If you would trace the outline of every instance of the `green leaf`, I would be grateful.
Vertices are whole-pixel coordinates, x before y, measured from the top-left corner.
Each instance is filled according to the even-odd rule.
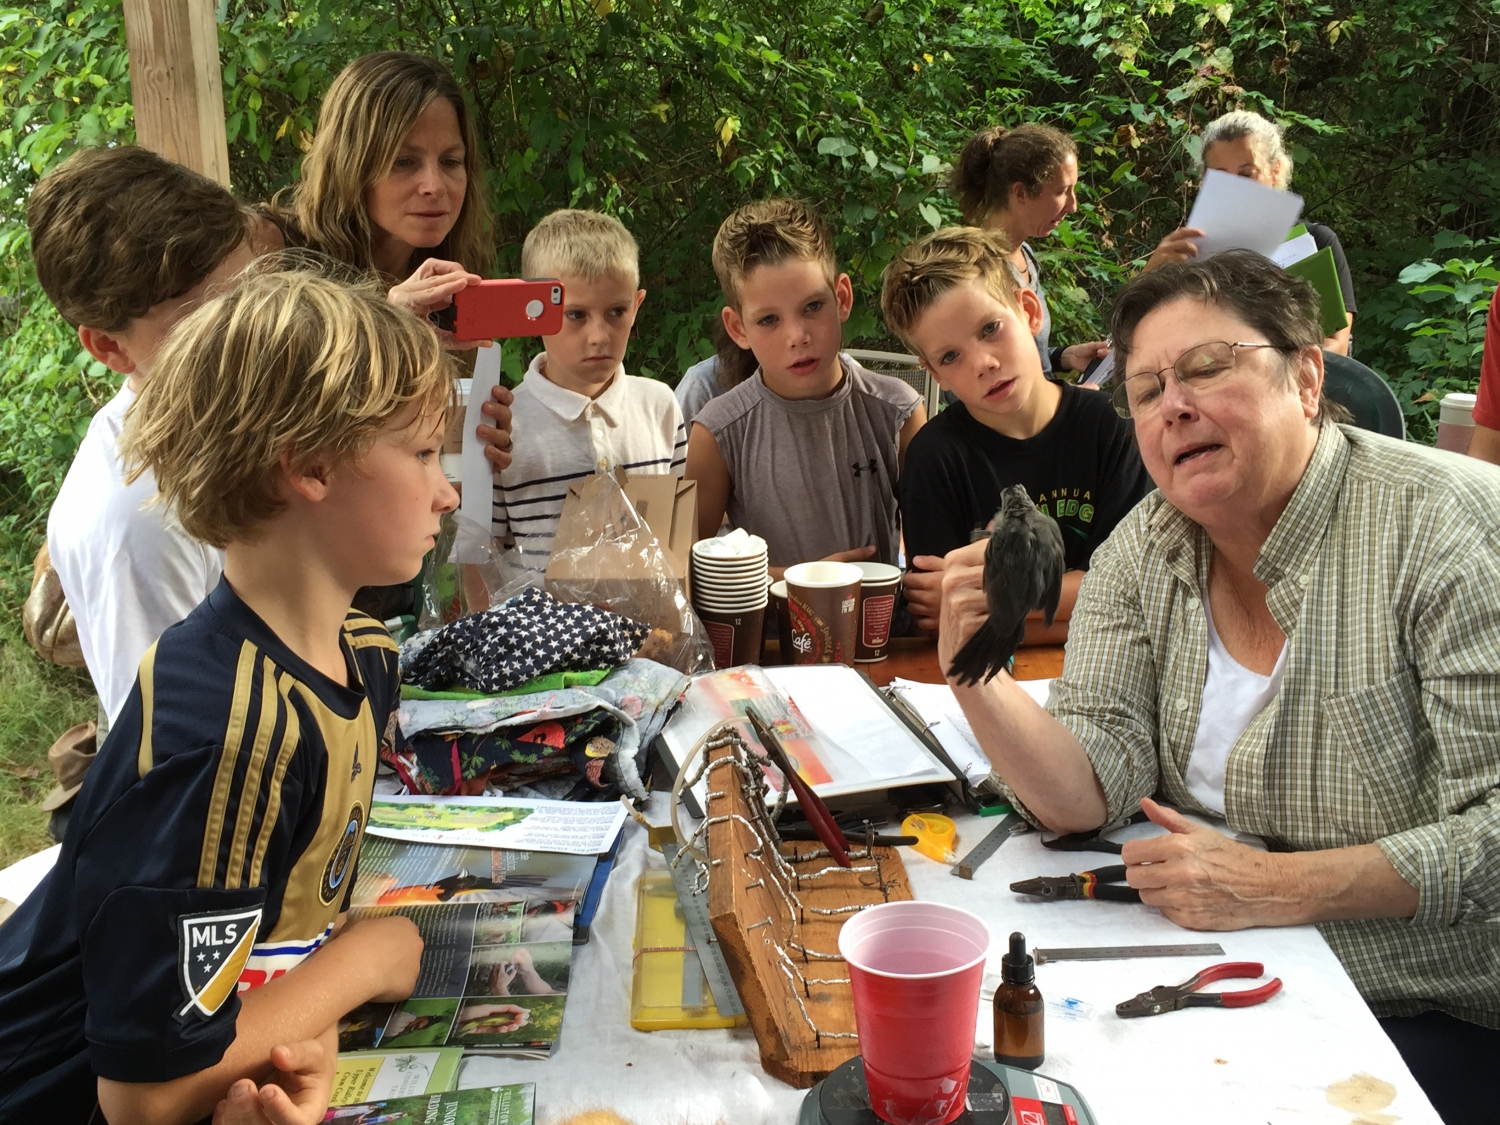
[[[930,204],[925,202],[920,204],[918,209],[923,218],[930,226],[933,230],[937,230],[944,224],[941,216],[937,209]]]
[[[1435,262],[1429,260],[1411,264],[1401,271],[1397,279],[1401,284],[1408,285],[1424,282],[1441,271],[1442,267]]]

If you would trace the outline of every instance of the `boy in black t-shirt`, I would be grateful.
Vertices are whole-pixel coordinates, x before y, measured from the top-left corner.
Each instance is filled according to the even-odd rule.
[[[1128,423],[1117,416],[1107,395],[1046,379],[1033,340],[1043,312],[1033,292],[1017,284],[1005,260],[1009,249],[1002,233],[968,228],[944,228],[911,244],[886,267],[881,304],[888,326],[914,350],[929,373],[959,400],[927,424],[910,443],[901,489],[904,542],[911,567],[904,581],[908,603],[919,626],[937,630],[944,556],[983,534],[1007,486],[1020,483],[1062,530],[1068,570],[1055,626],[1048,632],[1038,616],[1028,627],[1026,643],[1062,642],[1080,581],[1094,550],[1150,487]]]
[[[225,550],[223,578],[208,598],[146,651],[136,682],[80,792],[55,869],[0,929],[0,1121],[189,1123],[220,1112],[223,1120],[319,1122],[328,1103],[340,1017],[365,1001],[404,999],[415,984],[422,943],[409,919],[390,916],[338,927],[354,878],[382,740],[394,739],[398,686],[397,649],[382,625],[349,609],[355,589],[411,580],[456,496],[437,465],[452,377],[434,331],[375,291],[351,290],[306,272],[261,276],[191,313],[164,346],[126,427],[121,458],[137,474],[148,469],[188,535]]]

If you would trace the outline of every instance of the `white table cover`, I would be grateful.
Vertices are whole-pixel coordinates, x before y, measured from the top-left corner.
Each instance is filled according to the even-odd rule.
[[[1311,926],[1203,934],[1182,930],[1147,906],[1091,901],[1047,903],[1019,898],[1007,889],[1015,879],[1090,869],[1118,862],[1111,854],[1046,852],[1034,832],[1012,837],[968,882],[909,849],[901,850],[916,897],[968,908],[985,920],[993,936],[986,978],[996,973],[1011,930],[1021,930],[1033,948],[1219,941],[1225,957],[1046,963],[1036,970],[1044,999],[1076,998],[1095,1008],[1093,1019],[1072,1022],[1049,1014],[1046,1027],[1047,1058],[1040,1072],[1078,1087],[1102,1125],[1257,1125],[1289,1123],[1440,1125],[1440,1120],[1320,934]],[[645,869],[665,869],[664,857],[648,848],[644,831],[630,823],[587,945],[576,950],[561,1040],[546,1062],[470,1057],[460,1072],[465,1087],[534,1081],[539,1125],[591,1108],[611,1108],[640,1125],[792,1125],[804,1095],[763,1072],[756,1043],[749,1029],[637,1032],[628,1025],[637,880]],[[1130,1021],[1116,1018],[1113,1005],[1155,985],[1180,983],[1198,969],[1221,960],[1259,961],[1285,985],[1268,1003],[1245,1009],[1193,1009]],[[1396,1087],[1392,1103],[1362,1105],[1363,1115],[1329,1104],[1327,1088],[1357,1076],[1369,1076]],[[0,871],[0,896],[20,902],[56,860],[55,847]],[[999,821],[961,815],[959,853],[964,853]],[[989,1048],[992,1027],[990,1007],[982,1002],[975,1034],[977,1050]],[[665,796],[658,793],[650,803],[653,822],[666,822]],[[1158,830],[1140,824],[1113,835],[1117,840]],[[1208,987],[1241,990],[1257,982],[1227,981]]]
[[[1439,1125],[1439,1119],[1320,934],[1311,926],[1211,934],[1188,933],[1142,905],[1089,901],[1050,903],[1021,899],[1007,889],[1014,879],[1084,870],[1119,862],[1111,854],[1045,852],[1034,832],[1011,838],[968,882],[906,848],[902,852],[916,897],[969,908],[986,921],[993,935],[987,974],[996,973],[1011,930],[1021,930],[1034,947],[1220,942],[1224,957],[1043,964],[1036,973],[1044,998],[1075,997],[1095,1007],[1094,1019],[1074,1022],[1048,1015],[1047,1058],[1039,1072],[1072,1083],[1084,1094],[1101,1125],[1320,1123],[1357,1125],[1359,1115],[1328,1103],[1327,1087],[1362,1074],[1393,1084],[1397,1094],[1389,1106],[1368,1105],[1366,1122]],[[640,1125],[792,1125],[804,1094],[764,1073],[749,1029],[636,1032],[628,1024],[637,878],[645,870],[666,867],[663,857],[646,846],[644,831],[630,823],[588,945],[576,951],[560,1044],[547,1062],[467,1059],[460,1076],[463,1086],[535,1081],[540,1125],[589,1108],[611,1108]],[[1156,1017],[1120,1020],[1113,1005],[1155,985],[1180,983],[1198,969],[1225,960],[1259,961],[1285,985],[1268,1003],[1245,1009],[1189,1009]],[[999,821],[966,816],[958,819],[961,855]],[[990,1044],[992,1016],[982,1003],[975,1044]],[[652,799],[652,820],[665,821],[664,796]],[[1120,839],[1159,830],[1144,824],[1115,834]],[[1209,988],[1250,989],[1257,981],[1228,981]]]

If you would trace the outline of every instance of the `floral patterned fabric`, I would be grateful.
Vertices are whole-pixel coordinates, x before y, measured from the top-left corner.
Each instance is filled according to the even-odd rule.
[[[387,753],[385,758],[411,792],[478,794],[490,787],[515,795],[578,799],[611,799],[623,793],[645,796],[641,775],[650,745],[685,688],[688,678],[670,667],[637,658],[616,669],[600,683],[531,694],[464,699],[402,700],[397,719],[406,744]]]

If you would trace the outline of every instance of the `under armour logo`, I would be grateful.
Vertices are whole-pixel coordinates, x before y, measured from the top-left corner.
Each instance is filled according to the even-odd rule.
[[[878,463],[875,458],[871,458],[867,463],[853,463],[852,468],[853,476],[857,479],[861,476],[862,472],[868,471],[872,476],[876,474]]]

